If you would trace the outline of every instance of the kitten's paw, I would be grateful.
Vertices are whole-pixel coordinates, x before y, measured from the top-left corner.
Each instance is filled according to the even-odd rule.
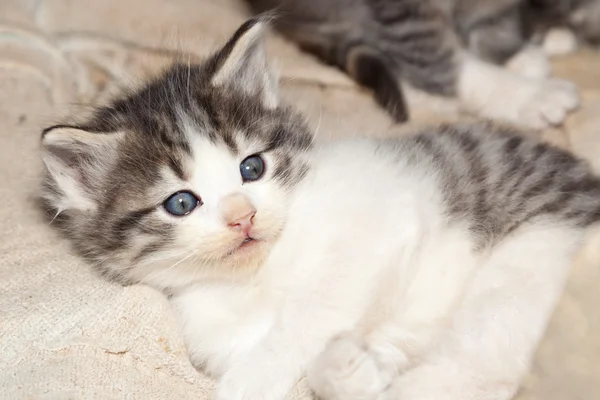
[[[578,47],[577,39],[574,33],[570,29],[562,28],[552,28],[546,35],[543,42],[543,48],[546,54],[550,56],[562,56],[570,54],[576,51]]]
[[[324,350],[317,358],[307,374],[308,382],[319,398],[326,400],[377,400],[382,398],[384,392],[391,383],[391,378],[389,374],[382,370],[382,366],[368,349],[365,341],[352,334],[346,333],[337,336],[330,341]]]
[[[560,80],[528,78],[508,70],[479,60],[467,55],[462,61],[458,85],[458,95],[462,107],[485,118],[512,123],[527,129],[542,129],[563,123],[568,113],[577,108],[579,104],[579,94],[574,84]]]
[[[245,368],[235,368],[228,371],[223,375],[219,381],[216,391],[213,397],[216,400],[283,400],[290,389],[286,386],[285,379],[277,379],[274,373],[267,372],[259,368],[253,368],[252,366]]]
[[[522,108],[518,114],[518,122],[526,127],[534,129],[543,129],[547,127],[561,125],[564,121],[569,113],[574,110],[579,106],[579,95],[576,86],[570,82],[555,79],[543,81],[532,81],[530,84],[539,86],[532,91],[529,99],[522,99]]]
[[[272,395],[269,387],[261,387],[261,384],[256,382],[249,385],[241,386],[238,381],[225,380],[225,381],[220,382],[213,398],[216,400],[280,400],[284,398],[284,395]],[[258,379],[264,380],[264,376]]]
[[[549,77],[551,72],[551,65],[549,60],[543,49],[537,46],[527,46],[508,61],[506,65],[507,69],[514,72],[519,75],[524,77],[536,79],[544,79]]]

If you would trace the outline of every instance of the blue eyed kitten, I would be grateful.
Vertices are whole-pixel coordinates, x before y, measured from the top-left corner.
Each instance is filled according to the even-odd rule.
[[[138,91],[122,96],[81,124],[48,128],[41,139],[47,174],[42,194],[49,212],[79,252],[108,277],[127,284],[144,283],[168,293],[180,319],[192,362],[219,380],[216,400],[282,400],[304,373],[316,394],[325,400],[392,399],[431,400],[509,399],[515,392],[565,281],[571,258],[589,227],[600,219],[600,182],[583,163],[566,152],[487,123],[447,125],[393,140],[358,138],[318,144],[300,116],[278,100],[276,80],[268,69],[263,44],[264,21],[257,19],[245,23],[222,49],[200,65],[176,65]]]

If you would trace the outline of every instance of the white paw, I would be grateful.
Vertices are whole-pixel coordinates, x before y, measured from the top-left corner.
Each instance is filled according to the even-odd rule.
[[[548,31],[543,42],[543,48],[546,54],[550,56],[562,56],[567,55],[576,51],[578,46],[576,35],[571,30],[564,28],[555,28]]]
[[[549,77],[551,72],[551,66],[548,57],[543,50],[543,49],[537,46],[527,46],[508,61],[506,65],[507,69],[514,72],[519,75],[530,78],[541,79]]]
[[[262,373],[260,369],[249,367],[247,368],[234,368],[226,372],[219,381],[216,392],[213,398],[217,400],[283,400],[290,388],[286,385],[285,380],[280,380],[273,374],[266,372]]]
[[[521,105],[521,109],[517,111],[517,118],[516,122],[528,128],[537,129],[543,129],[547,127],[561,125],[564,121],[569,113],[574,110],[579,106],[579,95],[576,86],[570,82],[553,79],[552,80],[527,82],[528,84],[538,86],[533,88],[529,95],[515,101],[516,105]],[[507,106],[510,107],[511,98],[506,98]]]
[[[364,341],[354,335],[346,333],[332,339],[321,354],[317,358],[307,374],[308,382],[319,398],[326,400],[376,400],[381,398],[391,383],[392,375],[386,371],[382,371],[382,365],[369,351]]]
[[[512,123],[528,129],[543,129],[550,126],[562,124],[569,113],[579,106],[579,95],[575,85],[569,82],[551,79],[540,79],[528,78],[503,68],[482,61],[467,55],[463,58],[458,83],[458,94],[462,107],[485,118]]]

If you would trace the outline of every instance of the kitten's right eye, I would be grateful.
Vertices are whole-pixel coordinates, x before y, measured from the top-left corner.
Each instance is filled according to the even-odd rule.
[[[259,180],[263,176],[265,169],[264,160],[258,155],[252,155],[243,160],[240,166],[240,171],[242,178],[244,182],[250,182]]]
[[[193,211],[197,206],[201,205],[201,200],[196,197],[195,195],[187,191],[174,193],[162,204],[166,211],[173,215],[178,216],[183,216],[187,215]]]

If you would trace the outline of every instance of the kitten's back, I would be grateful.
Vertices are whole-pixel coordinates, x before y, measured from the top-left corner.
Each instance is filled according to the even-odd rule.
[[[600,220],[600,179],[592,174],[587,164],[565,151],[514,132],[510,129],[487,123],[465,124],[445,126],[421,133],[408,139],[401,148],[412,163],[425,163],[438,178],[442,188],[448,216],[451,220],[464,219],[469,221],[470,229],[477,237],[480,245],[495,243],[523,224],[545,218],[570,225],[587,226]]]

